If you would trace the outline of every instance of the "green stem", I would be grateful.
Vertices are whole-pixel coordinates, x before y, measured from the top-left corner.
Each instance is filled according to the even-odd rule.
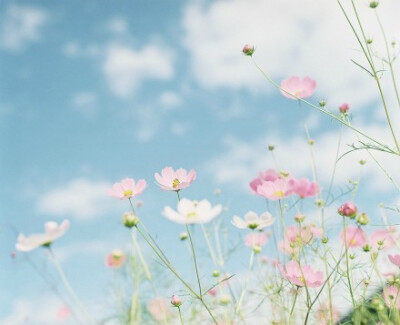
[[[181,313],[180,307],[177,307],[178,309],[179,316],[181,325],[185,324],[183,322],[183,321]]]
[[[238,314],[240,310],[244,297],[246,292],[248,283],[250,276],[250,274],[252,271],[253,266],[254,262],[254,250],[252,250],[249,263],[248,270],[243,288],[242,289],[239,299],[237,303],[236,310],[236,314]]]
[[[354,296],[352,288],[351,279],[351,273],[349,267],[348,247],[347,241],[346,226],[345,218],[343,215],[343,231],[345,248],[346,268],[346,275],[348,283],[352,301],[353,309],[357,308],[356,307]]]
[[[291,309],[289,319],[289,324],[291,324],[292,317],[294,309],[297,299],[299,287],[297,286],[295,295],[293,303]]]

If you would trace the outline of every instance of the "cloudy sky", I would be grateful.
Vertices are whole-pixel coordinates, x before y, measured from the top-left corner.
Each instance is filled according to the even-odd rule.
[[[228,208],[222,217],[235,239],[240,235],[228,225],[233,214],[243,214],[250,209],[263,213],[266,203],[250,194],[247,184],[261,170],[275,167],[267,148],[275,144],[278,167],[298,177],[311,177],[310,157],[297,103],[284,97],[265,80],[241,50],[245,43],[256,45],[254,58],[269,76],[279,82],[292,75],[309,76],[317,80],[318,88],[311,101],[325,100],[333,113],[342,102],[350,103],[354,125],[393,147],[374,81],[349,59],[365,64],[356,43],[336,1],[289,0],[161,1],[54,1],[4,1],[0,3],[0,66],[1,194],[0,263],[1,270],[0,323],[17,324],[27,317],[34,324],[51,323],[54,312],[62,304],[48,288],[34,267],[53,273],[42,251],[10,258],[18,231],[27,234],[42,231],[44,221],[70,219],[72,228],[54,246],[78,294],[91,305],[105,303],[112,275],[104,267],[104,255],[114,248],[127,249],[130,235],[120,225],[121,214],[129,208],[126,203],[107,197],[106,190],[114,182],[126,177],[147,179],[149,186],[141,198],[143,205],[140,212],[147,225],[168,251],[179,247],[178,235],[183,229],[163,219],[160,212],[165,205],[174,205],[176,199],[172,194],[160,191],[154,183],[153,174],[166,166],[195,168],[199,178],[183,195],[192,199],[207,198],[214,203],[221,203]],[[357,203],[379,220],[378,204],[396,205],[398,198],[393,187],[366,152],[358,152],[339,161],[335,189],[337,193],[346,188],[349,179],[362,179]],[[303,107],[315,146],[318,175],[323,188],[328,188],[340,127],[337,122],[307,107]],[[396,16],[400,9],[399,1],[389,0],[380,5],[379,12],[390,40],[400,40],[400,22]],[[366,1],[359,1],[361,15],[377,56],[385,54],[381,36],[374,13]],[[399,127],[399,109],[394,102],[390,81],[384,72],[382,80],[393,114],[395,127]],[[341,153],[347,151],[346,145],[358,141],[353,132],[343,129]],[[384,156],[383,164],[395,177],[399,176],[397,160]],[[367,159],[367,164],[360,170],[359,159]],[[223,192],[218,198],[212,194],[217,187]],[[238,268],[247,263],[233,262],[231,267]],[[184,260],[177,258],[176,263],[184,267]]]

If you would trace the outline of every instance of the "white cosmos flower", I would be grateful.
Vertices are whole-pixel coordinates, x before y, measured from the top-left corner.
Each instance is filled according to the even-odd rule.
[[[248,211],[250,212],[247,212],[243,219],[235,215],[232,220],[232,224],[238,228],[243,229],[249,228],[253,230],[256,229],[260,229],[264,228],[273,224],[275,220],[271,215],[269,212],[265,212],[259,216],[254,212],[252,211]]]
[[[56,239],[64,235],[64,234],[68,229],[71,223],[67,220],[65,220],[59,225],[55,222],[51,221],[45,223],[45,233],[39,234],[33,234],[27,237],[26,238],[23,234],[19,234],[15,248],[20,251],[26,252],[31,251],[41,246],[50,244]]]
[[[181,224],[199,224],[206,223],[210,221],[221,213],[222,209],[222,205],[217,205],[214,207],[212,207],[209,201],[205,200],[198,201],[194,201],[187,199],[181,199],[177,206],[177,211],[173,210],[170,206],[166,206],[163,211],[163,215],[168,219],[174,222]]]

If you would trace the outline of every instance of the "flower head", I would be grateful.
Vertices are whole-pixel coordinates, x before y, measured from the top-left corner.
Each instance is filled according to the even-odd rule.
[[[173,295],[171,299],[171,304],[176,307],[180,307],[182,304],[183,303],[181,298],[177,295]]]
[[[298,195],[300,198],[311,197],[317,195],[320,191],[318,184],[315,182],[311,182],[307,179],[303,178],[304,179],[293,179],[289,180],[289,184],[293,193]]]
[[[68,229],[70,225],[69,220],[65,220],[59,225],[55,222],[50,221],[45,223],[45,233],[41,234],[34,234],[27,237],[22,234],[19,235],[17,241],[16,246],[15,246],[17,250],[26,252],[31,251],[41,246],[48,246],[55,240],[60,237],[64,235],[64,234]]]
[[[313,224],[309,224],[311,225],[306,225],[302,227],[295,226],[291,226],[287,227],[285,231],[284,240],[279,242],[279,248],[286,254],[292,255],[297,253],[306,245],[312,243],[313,239],[322,237],[322,229],[317,227]]]
[[[272,182],[278,179],[282,178],[282,177],[279,172],[276,171],[272,169],[269,169],[264,172],[260,172],[258,177],[252,180],[249,184],[251,189],[254,194],[258,194],[257,191],[257,187],[263,183],[264,182],[268,181],[272,181]]]
[[[344,114],[345,114],[349,111],[350,107],[348,103],[344,103],[339,106],[339,111]]]
[[[205,200],[197,201],[193,201],[185,198],[181,199],[177,206],[177,212],[168,206],[163,209],[163,215],[168,219],[174,222],[182,224],[200,224],[209,222],[220,214],[222,210],[222,206],[220,205],[212,206],[209,201]]]
[[[247,44],[245,45],[244,46],[242,50],[243,54],[245,54],[247,56],[252,56],[255,50],[254,46]]]
[[[124,263],[126,259],[125,254],[120,250],[115,250],[108,254],[107,255],[105,261],[106,266],[110,268],[120,268]]]
[[[254,212],[250,211],[245,214],[244,219],[241,218],[237,216],[234,216],[232,220],[232,224],[238,228],[243,229],[244,229],[248,228],[253,230],[256,229],[262,229],[273,224],[275,220],[276,219],[272,218],[271,214],[267,212],[265,212],[259,216]]]
[[[189,186],[196,178],[196,173],[194,169],[193,169],[188,172],[184,169],[181,168],[175,171],[174,171],[172,167],[165,167],[161,172],[161,176],[158,172],[154,174],[156,180],[159,186],[164,190],[175,191],[179,191]]]
[[[244,237],[244,242],[246,246],[251,247],[260,247],[260,248],[266,244],[268,240],[269,236],[270,235],[264,232],[251,232]]]
[[[390,255],[389,253],[388,257],[390,261],[390,262],[399,267],[400,267],[400,254]]]
[[[365,233],[361,228],[352,226],[347,226],[346,231],[342,230],[340,234],[340,237],[343,243],[345,239],[348,247],[359,247],[364,246],[367,242],[367,238]]]
[[[388,286],[390,287],[386,287],[383,291],[383,297],[386,304],[388,308],[393,308],[400,309],[400,294],[399,290],[400,290],[397,286]]]
[[[286,79],[281,82],[281,93],[286,97],[291,99],[306,98],[311,96],[315,92],[316,88],[316,81],[308,77],[301,78],[297,76],[293,76],[287,79]]]
[[[121,199],[128,199],[138,195],[142,193],[146,187],[147,183],[144,179],[140,179],[137,183],[135,180],[131,178],[126,178],[114,184],[112,188],[108,190],[108,195],[114,197]]]
[[[293,284],[297,286],[303,286],[307,285],[307,287],[318,287],[322,285],[324,281],[323,280],[323,273],[319,271],[314,271],[310,266],[306,265],[300,266],[296,261],[292,260],[287,263],[285,269],[280,263],[278,266],[283,276],[287,279]]]
[[[395,241],[393,237],[392,236],[391,232],[385,229],[380,229],[382,230],[377,230],[372,233],[370,240],[370,242],[372,246],[375,250],[389,249],[393,247],[395,245]]]
[[[278,179],[274,181],[267,181],[262,183],[261,185],[257,186],[257,194],[268,199],[273,200],[278,200],[288,196],[288,195],[292,194],[292,189],[290,185],[290,180],[284,179]]]
[[[356,216],[358,209],[357,211],[357,207],[354,203],[350,202],[345,202],[345,203],[341,205],[338,209],[338,213],[342,216],[344,216],[352,218]]]

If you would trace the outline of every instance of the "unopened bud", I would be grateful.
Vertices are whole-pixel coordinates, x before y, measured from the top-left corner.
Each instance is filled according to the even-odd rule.
[[[319,103],[320,107],[325,107],[326,105],[326,101],[325,100],[321,100]]]
[[[379,1],[371,1],[369,7],[370,5],[370,8],[374,9],[379,5]]]
[[[356,218],[356,222],[361,225],[367,225],[369,222],[369,218],[366,213],[360,213],[362,214],[358,214]]]
[[[289,173],[283,170],[282,170],[278,173],[284,178],[285,178],[289,176]]]
[[[315,205],[320,208],[324,207],[325,203],[322,199],[318,199],[315,201]]]
[[[131,212],[126,212],[125,214],[124,212],[122,219],[122,223],[123,223],[125,227],[129,228],[136,227],[140,221],[139,217],[134,214]]]
[[[302,213],[298,213],[294,218],[295,221],[299,223],[303,222],[305,219],[305,215],[301,214]]]
[[[186,232],[182,232],[181,234],[180,232],[180,240],[183,241],[187,239],[188,238],[188,234]]]
[[[350,108],[348,103],[344,103],[339,106],[339,111],[343,114],[347,114]]]
[[[222,294],[220,297],[220,303],[226,305],[230,303],[231,299],[229,295],[227,294]]]
[[[327,244],[329,240],[327,237],[323,237],[322,239],[322,243],[325,244]]]
[[[180,297],[177,295],[173,295],[171,299],[171,304],[176,307],[180,307],[182,305],[182,301]]]
[[[213,277],[219,277],[220,275],[220,271],[218,270],[214,270],[212,274]]]
[[[256,255],[257,254],[261,252],[261,247],[258,245],[254,245],[253,247],[253,251]]]
[[[350,254],[349,257],[351,260],[354,260],[356,256],[354,255],[356,254]]]
[[[252,46],[248,44],[247,44],[243,47],[242,52],[247,56],[252,56],[255,50],[254,46]]]
[[[315,142],[315,140],[313,139],[309,139],[308,142],[308,143],[311,147]]]
[[[272,151],[276,148],[272,145],[269,145],[268,148],[269,151]]]
[[[373,39],[369,38],[366,40],[367,45],[368,44],[369,45],[373,43]]]
[[[359,162],[360,165],[365,165],[366,164],[366,160],[361,159]]]
[[[357,206],[353,203],[351,202],[347,202],[343,204],[338,208],[338,213],[342,216],[353,218],[356,216],[357,212]]]
[[[363,251],[365,252],[369,252],[371,250],[371,246],[370,245],[366,245],[362,247]]]

